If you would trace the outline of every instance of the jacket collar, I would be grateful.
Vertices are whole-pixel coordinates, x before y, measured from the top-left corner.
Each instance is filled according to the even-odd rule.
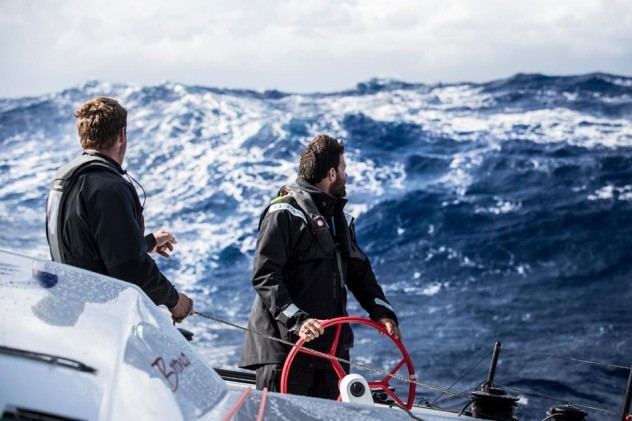
[[[341,198],[337,198],[317,188],[301,177],[297,178],[295,183],[297,187],[309,193],[321,213],[325,215],[330,215],[338,213],[342,211],[347,202],[347,199]]]
[[[113,166],[116,170],[118,172],[121,174],[126,174],[126,171],[122,169],[122,167],[114,160],[108,156],[106,155],[93,150],[84,150],[83,155],[87,155],[96,156],[105,160]]]

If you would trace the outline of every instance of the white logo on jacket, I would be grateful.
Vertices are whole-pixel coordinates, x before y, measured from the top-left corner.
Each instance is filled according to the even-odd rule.
[[[288,204],[282,203],[278,203],[270,206],[268,212],[272,212],[276,211],[285,210],[289,211],[292,214],[296,216],[301,218],[305,223],[307,223],[306,219],[303,213],[299,210]]]

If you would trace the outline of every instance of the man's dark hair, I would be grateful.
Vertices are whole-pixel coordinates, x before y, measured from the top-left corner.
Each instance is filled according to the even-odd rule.
[[[82,104],[76,111],[74,115],[77,120],[77,128],[82,148],[87,149],[108,149],[113,145],[120,130],[126,127],[127,123],[127,112],[125,108],[121,106],[119,102],[114,99],[105,97],[96,97]]]
[[[337,169],[340,162],[340,157],[344,152],[344,143],[326,134],[317,134],[309,143],[301,154],[299,166],[298,176],[306,180],[311,184],[315,184],[324,179],[331,168]]]

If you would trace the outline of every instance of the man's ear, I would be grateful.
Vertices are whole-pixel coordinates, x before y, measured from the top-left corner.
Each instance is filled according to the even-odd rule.
[[[337,171],[333,167],[329,169],[328,173],[328,177],[331,182],[335,182],[337,177]]]
[[[126,138],[126,127],[123,127],[119,132],[116,139],[117,143],[123,143]]]

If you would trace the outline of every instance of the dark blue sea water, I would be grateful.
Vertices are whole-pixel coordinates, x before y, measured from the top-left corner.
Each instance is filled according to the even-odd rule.
[[[295,177],[299,152],[314,134],[325,131],[344,140],[347,149],[349,210],[355,215],[359,240],[400,319],[404,340],[415,364],[418,382],[446,389],[465,375],[450,391],[467,393],[486,379],[493,343],[501,341],[502,350],[494,382],[521,397],[516,414],[521,420],[540,420],[551,405],[571,402],[589,412],[592,420],[619,420],[632,354],[631,279],[632,263],[632,78],[603,74],[557,77],[529,74],[491,82],[430,85],[375,79],[343,92],[296,95],[272,91],[239,91],[167,83],[151,87],[95,82],[37,98],[0,99],[0,247],[39,257],[48,257],[44,228],[44,201],[55,170],[79,152],[72,112],[82,101],[97,95],[116,96],[129,110],[127,168],[147,191],[146,216],[148,230],[169,229],[179,238],[175,255],[158,263],[177,286],[194,297],[197,309],[244,327],[254,294],[250,285],[250,269],[259,212],[282,185]],[[197,348],[218,367],[236,368],[243,331],[193,316],[183,325],[196,333]],[[396,359],[384,339],[359,329],[352,358],[374,367],[389,368]],[[419,385],[418,398],[461,410],[465,401]],[[365,315],[354,300],[349,305],[351,315]],[[568,359],[607,363],[601,366]]]

